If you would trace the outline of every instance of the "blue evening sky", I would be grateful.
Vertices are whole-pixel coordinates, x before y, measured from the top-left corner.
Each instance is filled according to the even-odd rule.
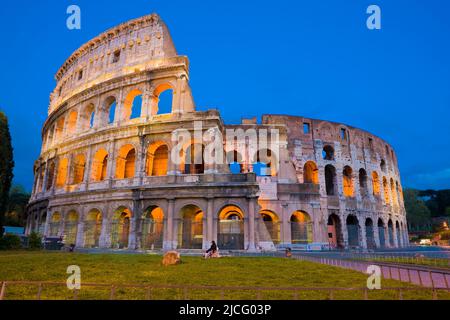
[[[76,0],[32,1],[3,1],[0,10],[0,89],[0,107],[9,117],[15,156],[15,181],[31,191],[33,162],[39,155],[41,143],[40,131],[46,118],[49,95],[55,85],[54,74],[69,55],[81,45],[105,30],[124,21],[154,12],[158,13],[169,27],[178,52],[189,57],[191,64],[191,84],[198,109],[218,108],[227,123],[239,122],[242,116],[259,116],[265,113],[290,114],[341,122],[368,130],[391,143],[397,153],[404,187],[450,189],[450,0],[339,0],[301,1],[297,0],[257,1],[231,0],[218,1],[144,0],[110,1],[100,0]],[[366,28],[366,8],[371,4],[380,5],[382,12],[382,31],[371,31]],[[82,13],[82,30],[72,32],[66,28],[66,8],[72,4],[80,5]]]

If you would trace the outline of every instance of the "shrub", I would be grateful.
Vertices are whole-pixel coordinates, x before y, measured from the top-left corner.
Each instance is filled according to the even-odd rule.
[[[21,248],[21,241],[19,236],[10,234],[7,234],[0,238],[0,250],[16,250]]]
[[[37,233],[36,232],[32,232],[29,236],[29,237],[28,241],[29,249],[41,249],[42,245],[42,240],[41,236]]]

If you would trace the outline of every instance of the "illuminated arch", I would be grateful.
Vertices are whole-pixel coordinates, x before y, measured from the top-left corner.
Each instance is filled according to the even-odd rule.
[[[69,113],[67,124],[67,133],[70,135],[74,134],[76,131],[77,122],[78,116],[78,112],[74,110]]]
[[[132,89],[127,95],[124,101],[124,103],[122,113],[122,119],[127,120],[135,118],[139,118],[141,116],[142,100],[142,96],[143,92],[139,89]]]
[[[347,166],[345,166],[343,170],[343,192],[345,197],[353,197],[354,195],[353,173],[353,171],[351,167]]]
[[[136,152],[134,146],[130,144],[128,144],[121,147],[118,153],[117,159],[116,170],[116,179],[124,179],[131,178],[135,176],[135,172]]]
[[[92,181],[96,182],[105,180],[107,177],[108,156],[108,152],[104,149],[99,149],[95,154],[93,158],[92,166],[91,179]]]
[[[305,162],[303,175],[304,177],[304,183],[308,183],[319,184],[319,180],[318,169],[316,163],[312,161]]]
[[[84,247],[90,248],[99,246],[99,242],[102,226],[102,218],[103,220],[102,213],[97,209],[91,209],[87,214],[84,223]]]
[[[168,146],[163,142],[155,142],[150,145],[147,151],[147,157],[146,172],[147,176],[163,176],[167,175],[168,170],[169,150]]]
[[[294,244],[304,244],[311,243],[313,240],[312,227],[312,223],[310,215],[304,211],[298,210],[293,212],[290,218],[291,234],[291,242]]]
[[[74,160],[73,169],[73,184],[78,184],[83,183],[84,179],[86,160],[85,156],[82,154],[78,154],[80,155],[75,156]]]
[[[132,213],[127,207],[121,206],[114,211],[111,221],[111,230],[110,234],[111,238],[111,247],[119,249],[127,248],[129,241],[129,236]]]
[[[379,196],[381,192],[380,189],[380,184],[378,172],[374,171],[372,173],[372,179],[373,195],[375,196]]]
[[[56,187],[59,188],[63,187],[66,185],[68,169],[68,159],[66,158],[61,158],[58,164],[57,176],[56,183]]]

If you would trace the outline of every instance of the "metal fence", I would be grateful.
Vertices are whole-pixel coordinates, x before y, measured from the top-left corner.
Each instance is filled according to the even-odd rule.
[[[300,300],[305,294],[309,299],[322,300],[341,300],[342,294],[351,294],[346,296],[347,299],[356,300],[369,300],[374,298],[373,294],[390,294],[391,299],[396,300],[404,300],[408,294],[421,294],[421,299],[435,300],[446,299],[450,299],[449,289],[439,288],[388,287],[377,290],[370,290],[366,287],[362,288],[320,287],[263,287],[241,286],[213,286],[191,285],[151,285],[129,284],[113,284],[83,283],[81,289],[69,290],[65,282],[12,281],[2,281],[0,284],[0,300],[8,299],[8,292],[19,286],[26,286],[34,288],[34,293],[32,298],[24,298],[27,300],[47,300],[43,289],[52,288],[64,289],[66,294],[64,299],[80,300],[84,300],[82,294],[90,289],[102,289],[108,293],[108,297],[101,300],[114,300],[124,298],[119,296],[127,289],[132,290],[140,290],[141,296],[134,296],[134,299],[147,300],[162,300],[157,298],[158,291],[165,290],[177,291],[179,294],[170,296],[170,300],[196,300],[195,292],[207,293],[216,300],[236,300],[234,293],[248,293],[247,300],[261,300],[269,298],[268,300],[275,300],[279,299],[288,300]],[[286,294],[278,298],[274,297],[273,294],[282,293]],[[51,299],[58,299],[56,296]],[[71,295],[66,295],[69,291]]]
[[[371,262],[359,261],[355,261],[343,259],[338,259],[319,257],[313,257],[306,255],[294,255],[295,259],[314,262],[353,270],[366,273],[368,265],[377,265],[381,267],[382,275],[385,279],[392,279],[410,283],[425,287],[450,290],[450,271],[444,271],[432,270],[426,267],[414,265],[409,266],[405,265],[400,266],[396,265],[391,265],[376,261]]]

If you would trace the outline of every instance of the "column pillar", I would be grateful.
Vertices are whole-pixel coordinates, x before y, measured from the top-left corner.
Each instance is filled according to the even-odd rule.
[[[169,250],[176,249],[177,243],[176,239],[174,239],[174,208],[175,200],[173,199],[169,199],[168,202],[167,223],[165,226],[167,225],[164,235],[163,248],[165,250]]]
[[[249,200],[249,209],[248,214],[249,228],[248,247],[247,251],[256,251],[255,240],[255,205],[254,201],[256,201],[252,198],[250,199]]]
[[[367,248],[367,239],[365,225],[365,218],[358,220],[359,227],[360,231],[360,236],[361,238],[359,242],[362,249],[366,250]]]

